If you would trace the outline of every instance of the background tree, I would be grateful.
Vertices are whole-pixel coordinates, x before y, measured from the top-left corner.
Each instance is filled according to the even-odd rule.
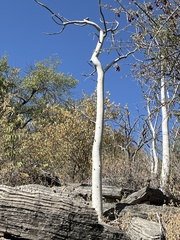
[[[58,70],[60,63],[59,59],[55,58],[50,58],[40,62],[36,63],[35,66],[31,66],[27,71],[25,78],[19,78],[16,82],[16,87],[13,99],[15,108],[18,113],[23,115],[27,119],[27,123],[37,116],[41,114],[44,118],[42,111],[47,104],[55,104],[59,103],[63,106],[68,105],[68,98],[70,97],[71,91],[77,84],[77,80],[73,79],[72,76],[68,76],[62,73],[59,73]]]
[[[175,117],[173,113],[177,107],[178,103],[179,81],[179,48],[180,41],[179,40],[179,20],[180,12],[179,14],[180,7],[178,3],[172,0],[173,1],[166,1],[146,2],[142,5],[134,1],[132,1],[137,8],[134,12],[134,16],[136,13],[136,27],[140,29],[139,34],[134,37],[138,46],[140,46],[144,55],[144,60],[140,65],[140,71],[137,77],[143,86],[143,94],[146,101],[149,114],[148,118],[151,128],[153,142],[152,143],[154,155],[154,159],[156,159],[156,170],[157,168],[157,147],[156,143],[157,139],[162,140],[162,145],[161,149],[162,153],[161,184],[161,188],[165,191],[168,190],[169,179],[170,175],[170,151],[169,147],[170,143],[170,134],[169,129],[172,125],[170,122],[170,117],[173,117],[173,122]],[[158,126],[161,122],[161,135]]]
[[[50,118],[47,111],[44,110],[48,103],[54,104],[57,102],[65,107],[72,88],[76,86],[77,82],[71,76],[67,77],[63,74],[56,73],[57,66],[58,63],[52,59],[37,63],[35,67],[30,69],[25,77],[21,77],[20,73],[20,69],[14,68],[8,65],[7,57],[3,57],[0,62],[0,79],[1,83],[0,88],[1,99],[0,106],[0,124],[1,128],[0,132],[1,136],[0,141],[1,154],[0,159],[2,159],[2,170],[3,168],[3,162],[6,165],[16,166],[19,161],[18,157],[25,135],[29,131],[37,131],[32,126],[31,122],[37,118],[37,116],[43,119],[47,119],[46,125]]]
[[[114,116],[109,123],[110,128],[109,129],[108,138],[105,132],[104,139],[105,145],[103,148],[103,153],[106,153],[103,155],[104,161],[105,169],[109,168],[109,175],[105,174],[106,176],[106,182],[111,179],[110,183],[120,185],[123,187],[128,187],[135,190],[147,184],[148,179],[150,179],[149,157],[146,153],[146,146],[150,139],[149,130],[148,126],[141,115],[137,114],[138,116],[134,119],[130,112],[127,104],[123,107],[119,104],[114,104]],[[108,166],[108,161],[106,161],[109,157],[109,167]],[[140,177],[139,172],[142,172]]]
[[[91,178],[91,156],[95,122],[96,116],[96,105],[97,95],[95,91],[91,96],[83,94],[83,98],[77,101],[73,101],[64,107],[60,103],[52,104],[46,104],[42,110],[42,113],[33,118],[30,123],[25,126],[15,131],[19,134],[14,145],[13,154],[13,158],[5,154],[9,152],[7,148],[2,148],[2,156],[5,161],[1,165],[1,182],[12,185],[35,183],[44,184],[41,177],[43,172],[48,173],[53,176],[57,176],[62,182],[88,182]],[[105,114],[104,140],[102,153],[105,166],[103,174],[104,179],[108,176],[109,180],[112,174],[112,184],[119,183],[126,183],[127,172],[123,169],[125,164],[121,164],[123,160],[123,153],[118,151],[114,143],[113,127],[119,116],[119,106],[111,102],[109,92],[105,98],[104,104]],[[117,171],[117,177],[113,169],[108,169],[109,165],[114,166],[118,166]],[[122,145],[123,137],[118,133],[119,137],[116,141]],[[8,124],[3,124],[1,129],[5,132],[8,128]],[[7,141],[7,133],[4,135],[8,146],[12,146],[12,137],[10,144]],[[120,167],[122,171],[119,173]]]

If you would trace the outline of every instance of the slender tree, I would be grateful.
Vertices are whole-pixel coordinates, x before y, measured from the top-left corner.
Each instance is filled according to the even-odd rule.
[[[102,160],[101,156],[102,144],[103,133],[104,121],[104,79],[106,71],[122,59],[127,58],[131,54],[137,50],[135,49],[129,51],[125,54],[121,54],[117,49],[117,58],[116,58],[104,67],[99,59],[99,55],[102,53],[104,41],[108,35],[112,39],[110,49],[116,48],[115,41],[115,35],[117,32],[119,26],[119,22],[115,19],[111,22],[107,22],[104,15],[103,10],[103,5],[101,0],[97,1],[100,13],[101,21],[99,26],[95,21],[90,21],[88,17],[82,20],[74,20],[70,21],[65,18],[54,12],[48,7],[40,1],[35,0],[36,3],[43,7],[47,10],[52,14],[52,19],[61,27],[60,34],[68,25],[85,26],[90,25],[96,30],[97,40],[96,46],[91,57],[90,61],[93,65],[94,70],[91,74],[91,76],[97,73],[97,100],[96,113],[95,132],[92,151],[92,202],[93,206],[97,212],[100,221],[102,218],[103,213],[102,198]],[[117,7],[114,11],[115,16],[119,15],[120,13]],[[120,69],[118,65],[117,64],[116,69],[118,72]]]

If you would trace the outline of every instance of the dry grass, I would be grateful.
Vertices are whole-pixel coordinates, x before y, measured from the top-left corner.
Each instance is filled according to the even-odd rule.
[[[162,212],[161,216],[163,227],[165,228],[166,234],[166,239],[169,240],[179,240],[180,238],[180,212],[177,212],[171,211],[171,207],[170,206],[168,211]],[[157,214],[155,213],[150,213],[149,216],[149,220],[152,220],[158,222]]]
[[[162,213],[162,219],[163,227],[165,228],[166,236],[166,240],[179,240],[180,238],[180,213],[172,213],[168,211],[164,213]],[[108,223],[114,226],[118,226],[121,231],[127,232],[128,228],[132,218],[132,216],[129,212],[129,214],[125,214],[119,218],[116,219],[110,223]],[[149,220],[153,221],[158,222],[157,214],[152,212],[152,213],[149,214],[148,219]]]
[[[106,222],[114,227],[118,227],[121,231],[126,232],[127,232],[130,224],[133,217],[138,217],[142,218],[162,224],[163,227],[165,231],[166,236],[166,240],[179,240],[180,238],[180,208],[178,207],[163,205],[165,206],[157,206],[151,205],[142,204],[129,207],[126,208],[119,212],[116,212],[116,210],[114,210],[114,214],[115,220],[111,221],[107,216]]]
[[[176,213],[178,214],[175,214],[171,216],[165,215],[163,216],[165,224],[166,224],[167,238],[167,240],[179,240],[180,238],[180,213]]]

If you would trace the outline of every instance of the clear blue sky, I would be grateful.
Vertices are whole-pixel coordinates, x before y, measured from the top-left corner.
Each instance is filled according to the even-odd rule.
[[[96,44],[96,38],[91,34],[95,32],[93,28],[89,26],[81,28],[76,26],[67,27],[61,35],[49,36],[45,35],[44,32],[48,32],[52,33],[60,30],[59,27],[51,20],[51,16],[46,10],[35,3],[34,0],[6,0],[1,1],[0,16],[0,55],[3,56],[6,52],[9,57],[9,64],[25,70],[27,66],[56,54],[60,57],[62,64],[59,70],[65,73],[71,73],[73,77],[79,80],[79,84],[74,95],[77,99],[81,95],[82,89],[86,93],[90,94],[94,91],[96,84],[92,79],[83,77],[83,73],[89,74],[92,70],[87,63],[91,57],[92,52]],[[130,110],[136,114],[135,106],[141,102],[142,102],[140,90],[135,80],[130,77],[124,77],[131,72],[128,64],[132,59],[120,62],[121,68],[121,72],[116,72],[114,67],[110,69],[106,76],[105,85],[105,89],[111,92],[111,100],[124,105],[128,103]],[[100,24],[99,10],[97,6],[98,0],[41,0],[56,12],[59,13],[70,20],[76,19],[81,20],[88,17]],[[113,56],[103,58],[103,63],[107,65]],[[108,21],[112,20],[110,15],[108,15]],[[106,2],[112,3],[112,0],[107,0]]]

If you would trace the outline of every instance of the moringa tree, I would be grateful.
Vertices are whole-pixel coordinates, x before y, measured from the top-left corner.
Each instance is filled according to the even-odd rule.
[[[92,152],[92,202],[93,206],[97,212],[100,221],[102,218],[103,213],[102,198],[102,161],[101,157],[102,143],[103,134],[104,118],[104,81],[105,73],[113,66],[122,59],[126,58],[137,50],[131,46],[130,46],[129,50],[127,46],[126,53],[120,52],[120,39],[117,48],[116,35],[118,32],[119,22],[116,18],[120,16],[120,8],[111,8],[115,16],[112,22],[106,21],[103,9],[108,6],[102,4],[104,3],[100,0],[97,1],[100,15],[101,19],[99,24],[93,21],[88,18],[81,20],[68,20],[60,15],[51,10],[48,6],[37,0],[33,0],[38,4],[43,7],[50,12],[53,20],[57,25],[61,28],[58,34],[62,33],[66,27],[70,25],[81,26],[79,27],[92,26],[96,30],[97,42],[94,50],[91,56],[90,61],[93,66],[93,72],[89,75],[93,76],[97,72],[97,99],[96,112],[95,131]],[[99,56],[102,52],[104,46],[104,42],[107,38],[111,39],[109,48],[108,49],[109,53],[113,49],[115,49],[117,56],[109,63],[104,68],[99,58]],[[117,64],[116,69],[118,72],[120,69],[118,65]]]

